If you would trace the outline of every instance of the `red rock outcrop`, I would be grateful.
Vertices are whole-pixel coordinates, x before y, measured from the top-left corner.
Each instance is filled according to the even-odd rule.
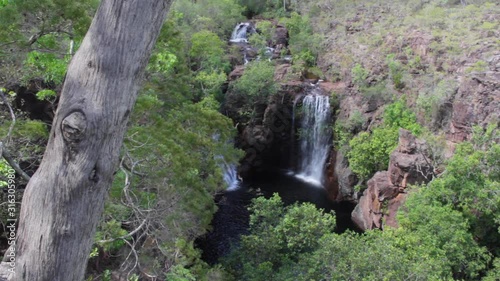
[[[385,226],[397,227],[397,222],[395,216],[398,209],[402,204],[406,197],[405,189],[410,184],[416,184],[428,182],[432,179],[433,168],[428,158],[422,153],[420,148],[424,146],[424,143],[419,143],[409,131],[400,129],[399,136],[399,144],[395,151],[391,154],[388,171],[378,172],[367,182],[368,187],[360,198],[358,204],[352,213],[352,218],[354,222],[360,229],[365,230],[377,228],[382,228]]]
[[[489,68],[491,70],[479,73],[472,73],[471,77],[465,77],[462,81],[457,94],[454,99],[452,106],[452,116],[447,135],[447,139],[454,142],[461,142],[470,139],[472,132],[472,125],[479,125],[484,127],[491,122],[496,122],[500,115],[499,107],[500,109],[500,73],[497,65],[500,65],[500,54],[491,58]]]

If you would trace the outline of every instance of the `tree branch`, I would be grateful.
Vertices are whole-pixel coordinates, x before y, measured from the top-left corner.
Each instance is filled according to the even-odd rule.
[[[97,241],[97,243],[108,243],[113,242],[119,239],[123,239],[124,240],[129,237],[130,237],[136,233],[144,226],[147,221],[147,219],[144,219],[140,225],[134,230],[127,234],[120,237]]]
[[[0,141],[0,151],[2,156],[8,163],[21,177],[27,181],[28,181],[31,179],[29,175],[24,172],[20,167],[14,160],[12,156],[8,150],[3,146],[3,142]]]

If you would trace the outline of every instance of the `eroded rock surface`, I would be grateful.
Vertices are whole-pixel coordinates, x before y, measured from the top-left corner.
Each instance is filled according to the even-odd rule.
[[[360,198],[358,204],[352,213],[352,218],[354,222],[360,229],[365,230],[377,228],[382,228],[385,226],[397,227],[397,222],[395,216],[398,209],[402,204],[406,198],[406,194],[405,190],[409,184],[418,184],[425,183],[431,180],[434,172],[431,162],[423,152],[424,143],[420,143],[409,131],[400,129],[399,134],[399,143],[397,149],[391,153],[388,171],[378,172],[367,182],[368,187]]]

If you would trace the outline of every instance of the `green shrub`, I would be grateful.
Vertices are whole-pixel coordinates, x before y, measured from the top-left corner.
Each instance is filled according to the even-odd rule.
[[[367,132],[363,132],[354,137],[349,143],[350,148],[351,148],[347,155],[349,162],[349,166],[354,173],[359,176],[362,180],[366,180],[377,171],[386,170],[388,166],[390,153],[396,148],[398,141],[398,129],[389,127],[383,126],[373,130],[371,134]]]
[[[225,42],[220,39],[217,34],[211,31],[207,30],[203,30],[192,35],[191,41],[191,48],[189,54],[193,60],[195,64],[197,70],[208,69],[220,69],[224,71],[229,71],[229,64],[225,55]]]
[[[302,16],[295,12],[292,12],[289,18],[285,18],[281,19],[289,31],[289,49],[295,60],[300,60],[306,63],[306,66],[315,66],[318,55],[321,51],[321,37],[313,32],[310,20],[308,16]]]
[[[266,102],[269,96],[276,93],[278,89],[278,85],[274,80],[274,65],[267,61],[254,61],[246,65],[244,74],[232,85],[237,92],[248,96],[252,104],[256,102]]]
[[[403,128],[412,131],[413,134],[418,135],[422,132],[422,127],[416,121],[415,114],[406,107],[404,99],[401,99],[387,106],[384,112],[384,121],[382,125],[373,129],[372,133],[366,132],[360,133],[349,141],[350,150],[347,154],[351,170],[363,180],[366,180],[377,171],[386,170],[388,166],[390,154],[398,145],[399,132],[399,128]]]
[[[388,55],[386,59],[389,70],[389,76],[391,79],[393,83],[395,88],[400,90],[404,88],[405,84],[403,80],[403,68],[400,62],[395,59],[395,54],[390,54],[392,55]]]
[[[415,113],[410,110],[406,105],[405,99],[403,98],[391,103],[385,108],[384,113],[384,125],[392,128],[397,129],[402,128],[411,131],[414,135],[418,136],[422,131],[422,127],[416,122],[416,118]]]
[[[352,79],[355,84],[361,87],[367,86],[366,80],[368,77],[369,73],[366,69],[362,67],[362,65],[358,63],[352,69],[351,73],[352,75]]]
[[[250,233],[241,237],[240,243],[223,262],[223,263],[234,276],[235,280],[282,280],[273,278],[281,267],[286,268],[289,264],[297,261],[301,255],[315,250],[319,245],[320,238],[327,234],[332,232],[335,226],[335,218],[333,214],[324,213],[313,205],[309,203],[296,204],[289,206],[285,206],[278,195],[274,194],[269,200],[262,197],[254,199],[250,208]]]

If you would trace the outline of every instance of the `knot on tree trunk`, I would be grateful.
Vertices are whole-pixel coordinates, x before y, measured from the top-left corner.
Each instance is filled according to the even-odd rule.
[[[74,142],[72,143],[78,142],[82,139],[87,127],[87,122],[84,112],[76,111],[64,118],[62,122],[61,129],[64,139],[69,142]]]

